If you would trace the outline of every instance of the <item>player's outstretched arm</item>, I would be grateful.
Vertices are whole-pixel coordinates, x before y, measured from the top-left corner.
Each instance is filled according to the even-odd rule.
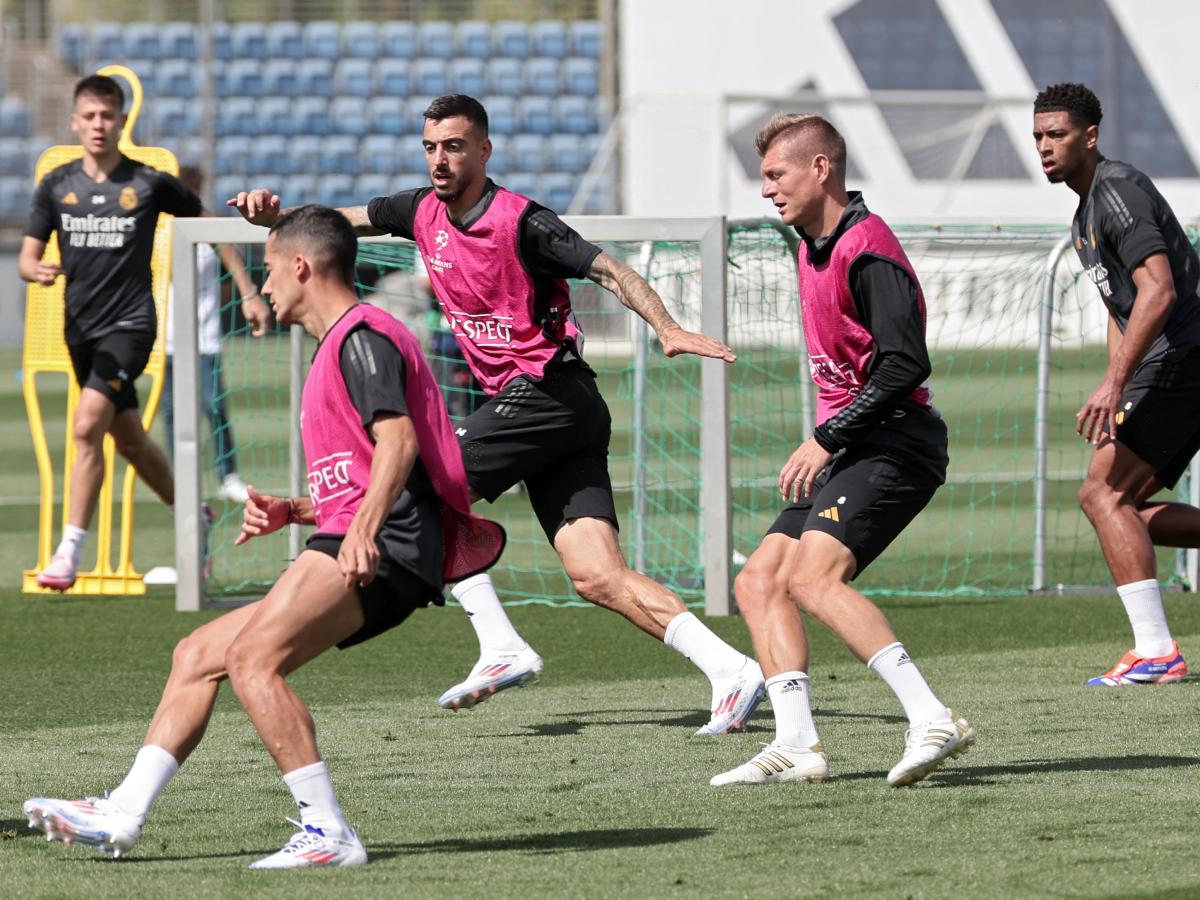
[[[691,354],[721,359],[731,363],[737,358],[730,347],[712,338],[684,330],[669,314],[657,293],[637,272],[602,251],[594,260],[586,273],[588,278],[615,294],[622,304],[639,315],[654,329],[666,356],[671,357],[683,354]]]
[[[25,235],[18,257],[18,274],[24,281],[37,283],[44,286],[50,286],[63,271],[60,265],[43,261],[43,257],[46,246],[46,242]]]
[[[235,197],[227,200],[227,206],[235,207],[248,222],[264,227],[271,227],[282,216],[292,210],[282,208],[280,197],[266,189],[259,188],[248,191],[239,192]],[[382,235],[386,232],[371,225],[366,205],[338,209],[360,236]]]

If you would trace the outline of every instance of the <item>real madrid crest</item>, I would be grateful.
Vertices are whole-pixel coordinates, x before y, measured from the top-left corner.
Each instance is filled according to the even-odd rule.
[[[126,186],[121,190],[118,201],[121,208],[127,210],[131,210],[137,206],[138,202],[138,197],[135,189],[131,186]]]

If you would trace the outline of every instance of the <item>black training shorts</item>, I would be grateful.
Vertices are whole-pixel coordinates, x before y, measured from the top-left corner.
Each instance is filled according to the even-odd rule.
[[[820,531],[832,535],[855,555],[856,577],[890,545],[925,506],[945,479],[947,435],[945,424],[936,413],[907,407],[881,425],[864,445],[839,454],[817,478],[809,495],[784,509],[767,532],[799,539],[805,531]]]
[[[1116,417],[1116,439],[1130,449],[1140,459],[1154,467],[1156,478],[1166,487],[1174,487],[1200,448],[1200,347],[1184,353],[1177,359],[1172,353],[1144,365],[1137,370],[1126,389]]]
[[[513,485],[524,481],[535,514],[551,544],[558,530],[570,519],[586,517],[602,518],[618,525],[607,461],[612,419],[591,371],[579,363],[563,363],[548,368],[540,382],[518,376],[456,427],[469,485],[478,495],[491,502]]]
[[[117,413],[138,408],[138,400],[134,382],[145,368],[155,341],[155,333],[116,331],[82,343],[67,346],[77,382],[81,388],[92,388],[101,392],[114,403]]]

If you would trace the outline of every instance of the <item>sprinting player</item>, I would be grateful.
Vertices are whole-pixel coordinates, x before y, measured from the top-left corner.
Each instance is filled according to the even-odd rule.
[[[896,237],[881,218],[869,212],[860,193],[845,189],[846,147],[840,132],[820,116],[776,114],[755,138],[761,160],[762,195],[773,203],[783,223],[795,227],[801,238],[798,252],[799,296],[812,377],[818,388],[818,426],[782,467],[778,488],[789,502],[734,582],[738,605],[750,629],[775,715],[776,739],[744,765],[710,779],[713,785],[826,780],[830,769],[810,711],[808,644],[801,610],[827,626],[895,692],[910,722],[903,755],[886,779],[898,787],[922,780],[945,760],[966,750],[976,740],[974,728],[933,693],[880,610],[849,584],[903,531],[945,481],[948,430],[932,405],[927,379],[931,370],[925,339],[925,303],[917,277]]]
[[[1092,524],[1133,629],[1135,645],[1110,670],[1086,683],[1099,686],[1177,682],[1187,675],[1187,665],[1169,629],[1160,595],[1154,546],[1200,547],[1200,510],[1185,504],[1149,499],[1165,487],[1173,487],[1200,446],[1200,260],[1168,204],[1145,174],[1125,163],[1104,158],[1097,147],[1102,108],[1095,94],[1083,84],[1065,83],[1049,86],[1035,97],[1033,134],[1048,181],[1065,183],[1081,198],[1071,226],[1078,258],[1108,310],[1108,365],[1102,380],[1077,414],[1077,432],[1095,447],[1080,493],[1080,506]]]
[[[309,497],[275,498],[251,490],[237,544],[295,522],[318,526],[305,548],[263,599],[200,627],[178,644],[167,683],[143,745],[125,779],[108,797],[73,801],[33,798],[23,805],[32,826],[65,843],[82,843],[121,855],[137,842],[152,804],[203,737],[221,681],[228,678],[300,808],[300,829],[279,852],[254,862],[251,869],[365,864],[367,852],[344,816],[317,748],[312,716],[285,680],[287,675],[335,645],[344,649],[399,625],[417,607],[440,602],[443,578],[460,578],[494,564],[504,545],[503,529],[471,515],[461,457],[436,384],[413,335],[387,313],[357,302],[352,277],[358,241],[344,217],[324,207],[305,207],[279,219],[266,246],[267,292],[282,324],[300,324],[320,342],[303,390],[301,426],[308,471]]]
[[[157,323],[151,278],[153,240],[159,213],[194,217],[202,214],[201,201],[176,178],[125,157],[117,147],[125,121],[123,92],[115,80],[95,74],[76,84],[71,127],[82,143],[83,157],[48,172],[37,188],[18,260],[18,272],[24,280],[50,286],[61,274],[66,276],[65,339],[81,392],[72,425],[76,457],[70,476],[70,502],[61,542],[36,581],[40,586],[65,591],[74,584],[84,542],[104,478],[103,437],[111,433],[118,451],[168,507],[174,508],[174,482],[168,459],[143,430],[134,382],[146,365],[156,337]],[[42,260],[48,240],[57,230],[62,266]]]
[[[234,282],[240,298],[241,311],[255,338],[266,334],[270,321],[270,310],[247,273],[240,253],[231,245],[198,244],[196,248],[197,272],[197,304],[201,408],[209,422],[214,444],[214,460],[220,482],[219,495],[230,501],[244,503],[248,497],[247,488],[237,471],[237,455],[232,426],[227,413],[220,358],[221,326],[221,289],[218,267],[218,254]],[[172,294],[168,302],[166,335],[163,407],[168,457],[173,453],[173,413],[174,299]],[[180,167],[180,181],[198,196],[203,188],[203,175],[199,168],[189,165]]]
[[[647,633],[688,657],[712,683],[712,719],[697,733],[716,734],[742,728],[763,694],[759,666],[715,635],[667,589],[627,566],[618,542],[616,512],[607,465],[611,417],[582,354],[582,336],[573,315],[566,278],[587,276],[609,290],[653,327],[668,356],[689,353],[732,361],[730,348],[705,336],[685,331],[669,315],[656,293],[638,274],[583,239],[548,210],[493,183],[485,173],[491,150],[484,107],[470,96],[450,95],[435,99],[426,110],[423,140],[433,186],[373,199],[369,205],[341,210],[360,233],[400,235],[416,242],[445,315],[472,370],[490,399],[456,428],[474,497],[491,501],[522,480],[537,517],[580,597],[619,613]],[[443,694],[438,703],[449,708],[468,707],[496,690],[536,678],[543,662],[509,623],[489,578],[482,576],[456,584],[453,593],[470,616],[482,649],[479,661],[466,680]],[[260,188],[229,200],[252,222],[268,226],[279,214],[280,198]]]

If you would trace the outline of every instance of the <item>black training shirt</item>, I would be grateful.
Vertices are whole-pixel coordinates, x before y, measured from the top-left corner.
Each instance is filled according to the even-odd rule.
[[[440,589],[443,583],[443,545],[439,504],[429,476],[419,457],[415,461],[404,488],[381,528],[378,539],[388,557],[432,586]],[[340,357],[340,370],[352,403],[359,414],[365,429],[380,414],[410,415],[405,398],[406,374],[404,358],[393,342],[364,323],[353,329],[343,342]]]
[[[57,230],[62,261],[66,276],[66,343],[74,345],[117,331],[156,332],[156,315],[151,286],[151,262],[155,228],[160,213],[191,217],[201,215],[202,202],[176,178],[123,156],[106,181],[96,182],[83,171],[83,160],[72,161],[49,172],[35,190],[27,236],[46,242]]]
[[[1072,225],[1073,244],[1088,279],[1093,282],[1122,332],[1126,329],[1137,294],[1131,273],[1153,254],[1166,254],[1177,298],[1161,331],[1147,351],[1142,363],[1160,360],[1166,353],[1200,347],[1200,303],[1196,294],[1200,281],[1200,260],[1168,204],[1145,174],[1125,163],[1102,158],[1096,168],[1088,195],[1080,201]]]

